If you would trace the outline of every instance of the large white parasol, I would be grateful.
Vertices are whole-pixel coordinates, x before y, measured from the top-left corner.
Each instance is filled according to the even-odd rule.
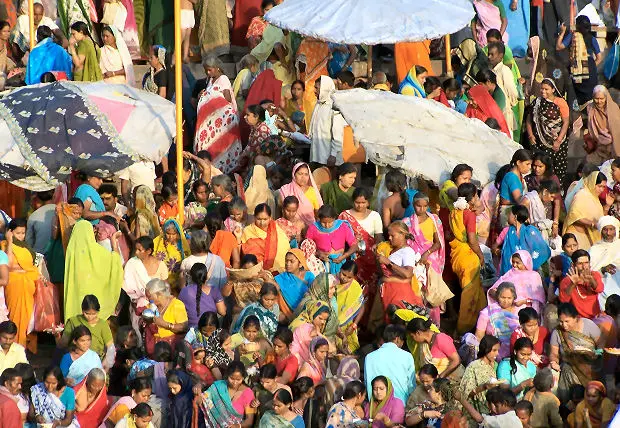
[[[452,170],[457,164],[466,163],[473,167],[474,177],[484,185],[492,180],[500,167],[510,162],[512,155],[520,146],[501,132],[493,130],[479,120],[469,118],[435,101],[385,92],[360,89],[354,89],[345,91],[337,91],[332,97],[336,108],[340,110],[345,119],[352,128],[355,136],[365,148],[369,160],[376,164],[397,168],[412,176],[422,176],[439,184],[448,179]]]
[[[474,11],[471,0],[287,0],[272,9],[265,16],[266,20],[277,27],[326,41],[347,44],[360,44],[373,45],[420,41],[439,37],[456,32],[469,24],[474,15]]]

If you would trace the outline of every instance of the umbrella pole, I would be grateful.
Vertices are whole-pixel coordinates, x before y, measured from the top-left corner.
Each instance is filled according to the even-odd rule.
[[[29,28],[29,32],[30,38],[29,42],[30,50],[31,50],[35,47],[36,43],[36,38],[34,20],[34,0],[28,0],[28,8]]]
[[[178,199],[178,205],[180,208],[178,211],[178,221],[182,226],[184,223],[184,196],[183,163],[183,127],[182,104],[183,97],[182,76],[183,66],[182,59],[181,16],[181,0],[174,0],[174,21],[175,43],[174,47],[175,61],[175,95],[176,117],[176,160]]]
[[[367,60],[367,76],[368,80],[367,82],[367,86],[369,89],[372,85],[373,63],[372,64],[373,52],[373,47],[372,45],[368,45]]]
[[[451,56],[450,35],[446,33],[445,38],[445,44],[446,66],[446,73],[447,77],[452,78],[454,75],[452,67]]]

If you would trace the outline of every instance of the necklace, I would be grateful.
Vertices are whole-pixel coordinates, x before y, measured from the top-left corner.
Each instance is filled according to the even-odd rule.
[[[579,284],[575,284],[577,285],[575,286],[578,294],[582,299],[584,299],[587,297],[583,295],[582,294],[579,289]]]
[[[237,394],[238,394],[241,387],[242,386],[240,386],[235,389],[234,390],[234,394],[231,395],[231,402],[232,402],[237,398]],[[229,395],[230,393],[230,387],[229,389]]]

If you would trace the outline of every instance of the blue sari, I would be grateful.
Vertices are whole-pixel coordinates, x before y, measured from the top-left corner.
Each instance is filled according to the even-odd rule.
[[[519,236],[517,236],[517,232],[515,226],[510,226],[502,247],[501,254],[501,270],[500,275],[506,274],[512,267],[512,255],[518,250],[524,250],[529,252],[532,257],[533,265],[533,270],[536,271],[551,257],[551,251],[547,243],[542,236],[539,230],[534,226],[522,224]]]
[[[74,197],[79,198],[84,204],[89,198],[92,203],[89,211],[100,212],[105,212],[106,210],[102,200],[100,196],[96,190],[89,184],[81,184],[76,190]],[[91,224],[95,225],[99,223],[99,219],[94,220],[89,220]]]
[[[342,46],[347,47],[346,45],[335,43],[329,42],[328,45],[332,58],[327,64],[328,72],[331,77],[335,79],[341,71],[353,71],[351,66],[345,69],[343,68],[350,56],[348,49],[348,47],[346,52],[344,52],[340,49]]]
[[[283,298],[292,312],[295,312],[301,301],[308,290],[310,284],[314,281],[315,277],[313,273],[307,270],[303,280],[293,274],[288,272],[284,272],[276,276],[275,280],[278,284]]]
[[[398,93],[400,94],[419,97],[422,98],[426,98],[427,95],[425,91],[423,86],[419,83],[415,69],[415,64],[410,70],[404,80],[400,84]]]
[[[238,413],[233,406],[228,390],[227,382],[224,380],[217,380],[199,397],[200,403],[200,407],[204,415],[205,424],[207,428],[214,427],[226,427],[239,424],[243,421],[243,416]]]
[[[67,51],[53,41],[52,38],[46,38],[39,42],[31,52],[27,63],[25,80],[27,85],[37,84],[41,82],[41,76],[45,73],[55,71],[65,72],[69,80],[72,80],[72,60]]]
[[[409,204],[407,208],[405,209],[405,213],[403,218],[407,218],[412,216],[414,212],[413,201],[414,197],[418,192],[417,190],[413,189],[408,189],[406,190],[409,200]]]
[[[65,354],[62,359],[60,365],[61,370],[66,378],[72,378],[77,386],[88,374],[93,368],[102,368],[101,360],[96,352],[89,350],[73,362],[70,353]]]

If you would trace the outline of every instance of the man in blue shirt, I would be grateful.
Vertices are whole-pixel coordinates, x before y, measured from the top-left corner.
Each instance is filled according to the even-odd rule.
[[[368,397],[371,397],[372,391],[371,383],[374,378],[381,375],[386,377],[391,380],[393,387],[395,397],[399,398],[404,404],[416,385],[415,380],[415,365],[411,353],[401,349],[406,340],[406,330],[404,326],[396,325],[388,325],[385,329],[383,336],[384,344],[377,350],[367,355],[365,359],[365,375]]]

